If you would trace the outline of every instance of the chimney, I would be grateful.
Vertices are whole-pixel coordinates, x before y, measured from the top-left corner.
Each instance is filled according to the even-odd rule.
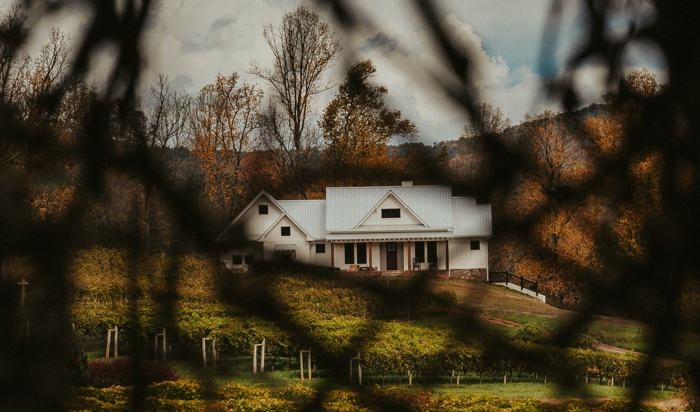
[[[402,181],[402,186],[405,187],[409,187],[413,186],[413,182],[411,181]]]

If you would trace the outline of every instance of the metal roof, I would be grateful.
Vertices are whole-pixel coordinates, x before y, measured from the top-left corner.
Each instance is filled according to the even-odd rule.
[[[452,227],[452,219],[451,188],[444,186],[383,186],[381,187],[330,187],[326,189],[326,230],[349,229],[354,227],[391,191],[402,201],[422,220],[430,227]]]
[[[284,211],[310,235],[315,239],[322,239],[326,238],[325,224],[326,204],[326,200],[280,200],[276,202]]]
[[[450,239],[454,237],[451,232],[441,231],[443,232],[409,232],[387,233],[356,233],[328,234],[326,237],[327,240],[332,242],[341,241],[392,241],[417,240],[433,240]]]
[[[491,207],[489,204],[483,205],[477,205],[474,198],[460,197],[456,197],[452,199],[452,205],[454,220],[454,237],[490,237],[492,234],[492,224]]]
[[[383,187],[326,188],[327,200],[274,200],[268,194],[263,192],[274,202],[307,233],[316,240],[326,239],[330,241],[370,241],[435,240],[470,237],[490,237],[492,233],[491,205],[477,205],[474,198],[464,197],[451,197],[451,188],[443,186],[387,186]],[[421,219],[427,224],[428,228],[417,225],[356,226],[390,192],[395,195]]]

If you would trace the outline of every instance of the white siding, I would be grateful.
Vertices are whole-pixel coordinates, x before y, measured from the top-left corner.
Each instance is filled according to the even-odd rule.
[[[256,238],[262,234],[282,215],[282,211],[265,196],[260,196],[256,202],[249,208],[241,218],[239,222],[244,225],[245,231],[249,234],[251,238],[255,237]],[[268,214],[259,214],[259,205],[268,205]]]
[[[331,250],[332,244],[328,242],[317,242],[310,245],[310,257],[311,263],[315,265],[322,266],[331,267]],[[325,244],[325,253],[316,253],[316,243]]]
[[[294,260],[301,263],[310,263],[310,256],[308,243],[306,234],[299,229],[291,220],[287,215],[273,226],[263,239],[265,247],[265,259],[270,260],[274,259],[275,245],[296,245],[296,256]],[[290,227],[290,236],[281,236],[281,227]]]
[[[438,270],[446,270],[447,266],[447,258],[446,254],[447,248],[447,243],[444,241],[438,241],[437,244],[438,266]]]
[[[488,242],[484,239],[454,239],[449,242],[449,247],[450,269],[480,269],[488,267]],[[470,250],[470,240],[480,240],[480,250]]]
[[[416,225],[423,226],[413,213],[407,210],[395,197],[390,195],[374,209],[360,227],[373,226],[386,226],[409,225]],[[382,218],[382,209],[400,209],[400,218]]]
[[[371,259],[371,266],[378,268],[376,269],[381,271],[380,266],[381,257],[380,254],[380,243],[376,242],[372,242],[371,245],[370,253]]]
[[[233,265],[232,260],[233,255],[240,255],[244,256],[244,261],[246,256],[253,255],[255,260],[263,260],[263,249],[262,244],[258,243],[251,243],[248,247],[239,249],[235,249],[231,248],[221,253],[221,260],[224,264],[226,268],[243,267],[252,262],[245,261],[243,265]]]
[[[406,264],[404,256],[406,256],[408,252],[405,252],[406,247],[407,249],[406,243],[402,242],[397,242],[397,270],[405,270],[405,268],[411,268],[409,267],[411,266]]]

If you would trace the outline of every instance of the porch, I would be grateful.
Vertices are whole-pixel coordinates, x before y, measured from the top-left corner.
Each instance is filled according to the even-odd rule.
[[[430,270],[379,270],[365,266],[360,266],[355,270],[344,270],[336,268],[337,272],[342,275],[357,277],[415,277],[420,276],[446,279],[450,278],[455,279],[460,279],[484,281],[488,281],[488,272],[486,268],[478,269],[454,269],[450,270],[444,269]]]
[[[342,271],[353,272],[379,271],[388,272],[445,272],[450,270],[450,253],[448,240],[417,240],[386,240],[339,242],[331,242],[330,247],[330,266],[338,268]]]

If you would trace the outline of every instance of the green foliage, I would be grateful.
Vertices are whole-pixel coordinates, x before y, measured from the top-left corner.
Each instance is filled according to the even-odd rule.
[[[90,387],[77,388],[74,392],[69,404],[70,410],[75,411],[87,410],[98,412],[113,412],[126,410],[128,405],[131,393],[131,389],[126,387],[117,386],[99,389]]]
[[[148,396],[156,398],[162,398],[174,400],[182,400],[187,401],[204,399],[205,388],[198,382],[189,380],[181,380],[177,381],[166,381],[153,384],[149,387]]]
[[[517,329],[515,336],[515,340],[522,342],[529,343],[544,343],[547,338],[547,331],[545,327],[539,324],[525,324]]]
[[[447,329],[422,327],[415,324],[381,321],[369,317],[391,308],[380,303],[377,299],[340,279],[319,279],[281,274],[265,277],[286,317],[274,322],[244,315],[234,305],[222,303],[217,294],[223,275],[211,261],[194,256],[179,257],[178,282],[175,318],[179,336],[169,335],[169,341],[198,350],[203,336],[217,337],[217,347],[222,355],[249,355],[253,345],[266,339],[266,352],[269,357],[296,357],[300,348],[320,345],[333,360],[352,357],[360,351],[363,370],[384,376],[398,373],[423,376],[454,370],[492,376],[515,372],[547,376],[549,381],[565,374],[574,374],[588,380],[633,384],[643,359],[636,355],[622,355],[589,349],[598,337],[598,330],[580,335],[569,349],[559,349],[546,346],[548,322],[530,322],[517,329],[512,343],[483,346],[476,342],[463,342],[451,335]],[[73,320],[77,331],[85,335],[104,336],[106,329],[115,325],[120,327],[120,340],[128,340],[138,332],[152,340],[152,333],[161,326],[159,300],[165,290],[169,259],[145,258],[136,263],[138,270],[130,279],[136,279],[136,293],[128,293],[136,302],[123,300],[125,255],[118,251],[95,249],[76,255],[76,301],[73,307]],[[224,389],[229,407],[252,410],[264,406],[283,409],[299,399],[265,392],[264,388],[234,387]],[[670,386],[685,372],[681,364],[660,364],[654,368],[651,382]],[[201,400],[201,392],[187,384],[164,384],[162,391],[182,391],[190,395],[157,396],[185,402]],[[438,288],[422,305],[452,306],[458,299],[453,291]],[[134,302],[141,327],[138,331],[130,331],[129,311]],[[316,352],[314,361],[321,369],[328,360]],[[250,399],[236,395],[236,391],[249,391]],[[348,401],[349,409],[365,407]],[[243,277],[241,283],[261,280]],[[93,273],[100,282],[94,282],[87,273]],[[293,336],[307,336],[306,341],[299,341]],[[309,399],[309,392],[300,398]]]

